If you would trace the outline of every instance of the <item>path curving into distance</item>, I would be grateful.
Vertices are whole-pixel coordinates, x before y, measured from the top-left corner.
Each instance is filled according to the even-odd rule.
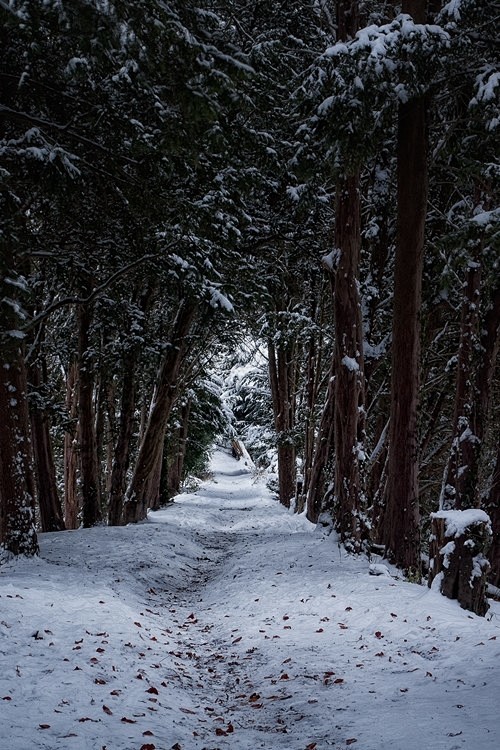
[[[353,557],[342,551],[335,539],[282,507],[247,466],[219,449],[212,459],[212,479],[139,525],[117,528],[106,527],[42,535],[39,560],[19,560],[0,568],[0,747],[10,750],[318,750],[355,746],[356,750],[493,750],[499,737],[500,649],[500,606],[494,603],[488,618],[476,618],[428,588],[404,582],[378,560]]]

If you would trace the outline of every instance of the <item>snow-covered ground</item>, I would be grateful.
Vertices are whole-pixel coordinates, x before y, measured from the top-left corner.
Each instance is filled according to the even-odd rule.
[[[0,568],[0,750],[235,750],[308,750],[354,746],[360,750],[494,750],[500,740],[500,605],[493,603],[486,619],[473,616],[429,589],[401,581],[382,567],[372,570],[366,558],[350,557],[302,517],[293,516],[272,499],[264,485],[230,456],[218,451],[213,459],[214,479],[203,484],[195,494],[179,496],[170,508],[151,514],[147,523],[123,528],[100,528],[42,535],[40,559],[16,561]]]

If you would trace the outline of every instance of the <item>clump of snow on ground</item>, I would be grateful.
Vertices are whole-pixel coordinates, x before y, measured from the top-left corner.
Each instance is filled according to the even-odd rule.
[[[361,750],[492,750],[500,734],[499,692],[500,606],[493,602],[487,618],[478,618],[426,587],[404,582],[382,560],[348,556],[335,542],[300,516],[288,514],[243,464],[220,450],[213,458],[213,480],[203,483],[195,494],[179,496],[172,506],[150,515],[147,523],[123,528],[99,528],[41,535],[41,558],[11,562],[0,569],[0,656],[1,746],[13,750],[221,750],[235,747],[239,750],[306,750],[355,746]]]

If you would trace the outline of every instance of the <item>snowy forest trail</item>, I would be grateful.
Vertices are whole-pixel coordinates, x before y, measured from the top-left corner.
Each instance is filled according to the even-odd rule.
[[[18,560],[0,569],[0,666],[1,750],[252,750],[320,750],[353,746],[362,750],[491,750],[496,747],[500,729],[499,702],[500,608],[494,603],[488,619],[472,616],[428,588],[409,584],[390,574],[371,575],[367,558],[349,556],[302,517],[285,511],[244,465],[220,450],[213,458],[213,478],[137,526],[100,528],[42,535],[42,556],[37,560]]]

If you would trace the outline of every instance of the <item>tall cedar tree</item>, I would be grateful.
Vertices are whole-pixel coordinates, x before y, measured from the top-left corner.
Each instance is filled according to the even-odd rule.
[[[181,366],[188,348],[189,334],[197,309],[197,302],[185,298],[181,303],[174,323],[170,342],[160,368],[157,379],[155,397],[141,444],[131,480],[126,495],[123,511],[123,523],[137,522],[146,518],[151,496],[151,483],[162,457],[167,423],[177,394],[177,382]]]
[[[57,485],[56,470],[50,432],[49,417],[42,405],[30,403],[30,413],[34,462],[36,481],[36,492],[40,514],[40,524],[43,532],[65,530],[64,520]],[[29,387],[35,391],[47,383],[47,369],[45,360],[39,361],[42,356],[40,352],[35,352],[35,357],[30,363],[28,370]]]
[[[427,153],[427,104],[424,95],[399,104],[397,138],[397,235],[394,280],[394,293],[392,339],[392,364],[389,448],[384,539],[387,551],[397,565],[420,576],[420,519],[419,508],[417,412],[419,389],[420,353],[420,316],[424,244],[424,234],[427,206],[428,178]],[[403,0],[402,11],[411,15],[416,23],[425,23],[427,0]]]
[[[361,245],[359,173],[357,169],[352,173],[342,178],[337,189],[335,225],[335,244],[339,257],[334,286],[335,348],[335,505],[335,525],[341,539],[353,549],[359,549],[361,539],[360,514],[363,493],[361,483],[360,461],[362,456],[361,445],[363,425],[363,402],[364,384],[363,337],[358,277]],[[337,7],[338,29],[338,41],[344,41],[355,36],[359,24],[359,12],[357,0],[338,0]]]
[[[294,346],[288,342],[278,341],[277,345],[270,339],[268,345],[268,360],[275,427],[277,439],[279,499],[282,504],[289,507],[296,493],[296,452],[292,432],[294,426],[295,404],[295,387]]]
[[[3,242],[0,251],[0,452],[0,557],[3,550],[8,554],[32,556],[38,554],[38,544],[34,524],[34,480],[32,460],[31,435],[27,396],[27,379],[22,332],[18,331],[23,317],[22,306],[24,286],[23,276],[19,273],[22,260],[17,252],[17,243]],[[4,204],[4,220],[14,219],[14,208],[7,195]],[[7,228],[12,230],[13,220]]]

